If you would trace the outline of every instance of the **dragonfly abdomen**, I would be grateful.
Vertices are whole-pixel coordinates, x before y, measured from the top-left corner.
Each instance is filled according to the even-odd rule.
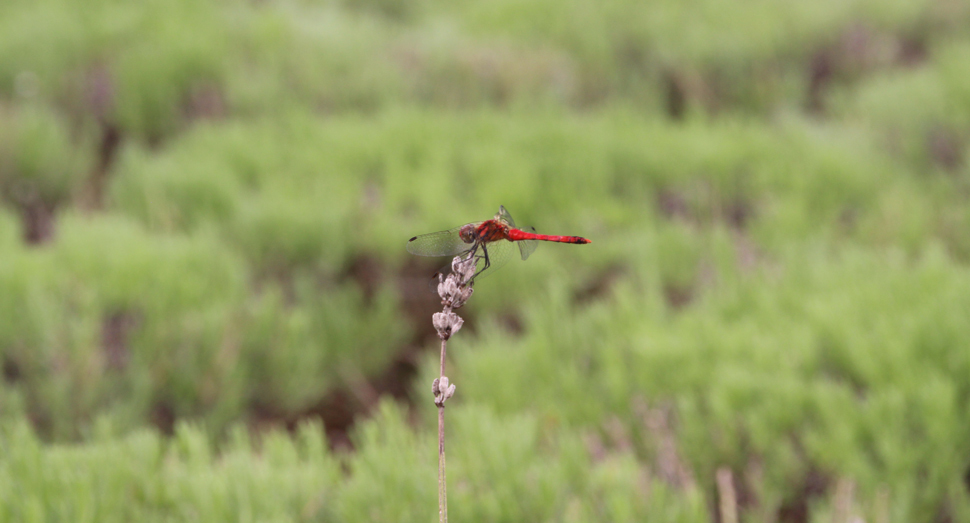
[[[549,241],[562,243],[581,244],[588,244],[592,242],[588,239],[576,236],[568,236],[548,235],[532,233],[516,229],[510,229],[508,232],[508,238],[512,241],[532,240]]]

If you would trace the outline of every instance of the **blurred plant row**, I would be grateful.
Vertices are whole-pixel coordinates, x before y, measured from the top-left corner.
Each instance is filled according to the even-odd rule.
[[[929,249],[916,259],[849,248],[837,256],[816,252],[790,264],[784,275],[740,276],[688,308],[670,310],[659,286],[621,287],[610,300],[575,309],[564,285],[550,284],[526,307],[521,336],[493,321],[476,339],[455,340],[454,380],[462,384],[463,398],[449,414],[449,473],[452,516],[470,520],[641,521],[647,517],[678,521],[709,521],[715,468],[732,470],[745,520],[832,519],[839,510],[869,520],[932,521],[940,511],[959,521],[970,513],[963,477],[970,424],[966,415],[970,355],[956,348],[967,344],[966,313],[970,307],[970,276],[939,249]],[[354,430],[354,453],[331,454],[320,426],[304,423],[290,437],[271,430],[254,437],[237,424],[213,447],[210,431],[178,421],[173,438],[163,439],[153,430],[135,430],[119,436],[110,416],[99,416],[83,444],[42,444],[25,423],[6,423],[0,437],[0,521],[224,520],[345,521],[424,520],[435,504],[434,475],[434,430],[415,429],[402,407],[388,400]],[[433,427],[434,409],[421,404],[416,413],[422,424]],[[434,376],[436,362],[428,358],[421,378]],[[837,496],[837,485],[854,485],[848,498]]]
[[[176,135],[196,119],[273,114],[293,108],[321,114],[376,111],[403,104],[443,108],[540,106],[588,108],[619,102],[633,105],[637,111],[679,118],[698,113],[745,113],[764,116],[785,108],[825,113],[830,92],[874,82],[877,90],[890,89],[874,78],[899,70],[915,78],[895,90],[918,90],[927,106],[906,109],[941,118],[939,101],[959,82],[967,51],[958,43],[970,18],[970,8],[962,3],[936,0],[784,2],[641,2],[618,0],[600,7],[581,0],[547,1],[452,2],[385,0],[282,0],[273,2],[154,0],[134,4],[112,0],[86,2],[9,0],[0,9],[0,94],[9,102],[50,106],[69,119],[74,130],[97,140],[109,132],[155,144]],[[898,107],[883,96],[872,95],[878,113]],[[939,71],[908,74],[938,60]]]
[[[0,10],[0,521],[225,520],[424,521],[434,512],[433,415],[426,391],[435,367],[419,351],[435,301],[423,281],[437,267],[404,257],[407,237],[489,217],[504,203],[522,225],[595,239],[591,247],[549,246],[477,288],[448,373],[459,386],[449,453],[453,518],[488,521],[709,521],[716,505],[715,470],[733,471],[743,521],[822,521],[846,509],[870,522],[970,519],[968,488],[970,296],[970,166],[970,9],[957,1],[639,2],[365,0],[252,2],[7,0]],[[334,427],[306,421],[341,402],[374,414],[351,431],[352,454],[333,453]],[[391,388],[414,404],[378,401]]]

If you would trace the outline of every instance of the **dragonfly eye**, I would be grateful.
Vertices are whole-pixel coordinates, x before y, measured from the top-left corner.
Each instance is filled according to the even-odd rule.
[[[459,232],[459,235],[463,242],[468,243],[475,243],[475,228],[471,223],[462,227]]]

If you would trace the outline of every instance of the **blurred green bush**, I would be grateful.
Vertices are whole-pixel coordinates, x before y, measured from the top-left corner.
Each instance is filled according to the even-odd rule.
[[[433,415],[426,391],[437,365],[425,351],[428,316],[438,305],[423,281],[440,261],[407,259],[406,238],[490,217],[504,203],[522,226],[592,238],[590,247],[550,245],[478,286],[450,352],[449,374],[460,388],[448,414],[452,518],[470,521],[718,521],[717,470],[733,472],[741,521],[961,521],[968,518],[968,316],[970,96],[970,7],[938,0],[787,2],[678,2],[307,0],[4,1],[0,5],[0,521],[144,521],[425,521],[435,510]]]

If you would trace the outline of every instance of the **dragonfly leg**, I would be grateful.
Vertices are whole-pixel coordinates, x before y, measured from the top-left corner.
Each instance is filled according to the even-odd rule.
[[[484,258],[484,264],[482,268],[476,272],[472,279],[472,280],[490,267],[490,262],[487,248],[484,243],[478,243],[475,248],[481,247],[482,253],[481,257]]]

